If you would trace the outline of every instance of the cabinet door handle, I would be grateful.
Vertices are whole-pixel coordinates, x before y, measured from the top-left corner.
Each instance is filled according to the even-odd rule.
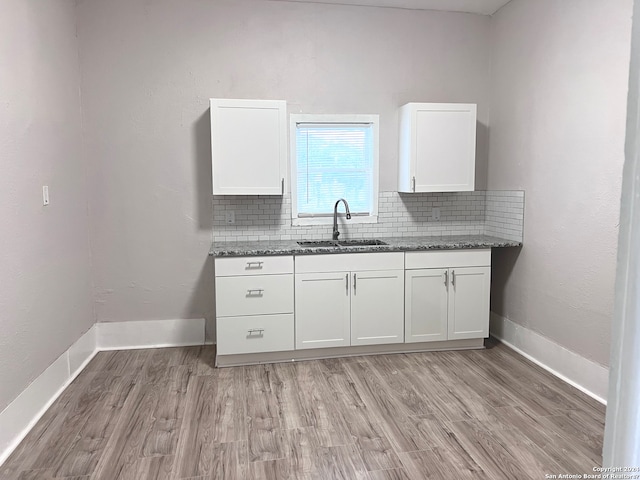
[[[252,336],[255,335],[259,336],[263,336],[264,330],[264,328],[257,328],[253,329],[249,329],[248,332],[248,336]]]
[[[284,191],[284,183],[285,181],[283,177],[281,180],[281,191],[283,196],[285,192]]]
[[[262,296],[264,291],[264,289],[248,289],[247,292],[247,296]]]
[[[348,272],[345,276],[345,278],[346,294],[348,297],[349,293],[349,276]]]
[[[357,278],[357,276],[355,272],[353,275],[353,285],[354,295],[356,294]]]
[[[246,269],[262,269],[263,261],[249,261],[248,263],[247,261],[247,265]]]
[[[451,275],[452,273],[452,281],[451,279],[452,286],[456,287],[455,286],[455,270],[452,270]]]
[[[416,188],[416,180],[414,175],[412,178],[412,190],[415,194]]]
[[[444,272],[444,285],[447,286],[448,282],[448,272],[446,269]]]

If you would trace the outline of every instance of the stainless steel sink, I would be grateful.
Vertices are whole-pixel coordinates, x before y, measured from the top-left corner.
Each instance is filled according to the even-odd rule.
[[[337,247],[339,246],[337,242],[333,241],[297,241],[298,245],[305,247],[317,248],[326,247]]]
[[[320,248],[351,247],[372,246],[387,245],[386,243],[380,240],[376,239],[358,239],[354,240],[332,241],[327,240],[325,241],[299,241],[297,242],[301,247]]]
[[[351,247],[366,246],[374,246],[387,245],[387,243],[377,239],[358,239],[354,240],[346,240],[336,242],[341,246]]]

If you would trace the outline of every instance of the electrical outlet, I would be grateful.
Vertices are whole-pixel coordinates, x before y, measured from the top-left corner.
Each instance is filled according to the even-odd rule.
[[[44,186],[42,187],[43,201],[43,205],[45,206],[49,205],[50,201],[49,196],[49,188],[48,186]]]
[[[233,211],[225,211],[225,223],[228,224],[235,224],[235,212]]]
[[[432,214],[431,216],[433,221],[440,221],[441,216],[441,212],[439,207],[438,209],[437,207],[432,209]]]

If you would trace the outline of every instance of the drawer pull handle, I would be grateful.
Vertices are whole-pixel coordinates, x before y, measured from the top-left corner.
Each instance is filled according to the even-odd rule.
[[[263,336],[264,332],[264,328],[257,328],[255,329],[249,329],[248,331],[248,335],[251,336],[255,336],[253,335],[259,336]]]
[[[262,269],[263,261],[250,261],[248,262],[247,263],[247,269]]]
[[[446,269],[444,272],[444,285],[447,286],[448,282],[448,272]]]
[[[451,282],[452,286],[456,287],[455,286],[455,270],[452,270],[451,274],[452,276]]]
[[[248,289],[247,292],[247,296],[262,296],[264,291],[264,289]]]

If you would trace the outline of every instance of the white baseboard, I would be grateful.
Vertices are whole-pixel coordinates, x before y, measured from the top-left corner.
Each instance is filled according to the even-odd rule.
[[[97,346],[96,327],[95,324],[67,350],[70,376],[74,378],[81,372],[97,352]]]
[[[97,347],[100,351],[150,348],[175,347],[182,346],[203,345],[205,341],[205,319],[180,319],[176,320],[158,320],[123,322],[106,322],[96,324],[97,332]]]
[[[0,467],[4,462],[51,405],[99,351],[188,346],[205,344],[205,319],[181,319],[170,320],[100,323],[94,325],[64,353],[59,357],[39,376],[10,404],[0,414]]]
[[[0,466],[4,462],[51,405],[89,362],[96,353],[95,344],[95,325],[88,331],[65,352],[59,357],[38,377],[10,404],[0,413]]]
[[[517,352],[564,381],[577,388],[598,401],[606,405],[606,401],[608,389],[608,368],[589,360],[541,335],[493,312],[491,312],[490,333],[495,337]]]

